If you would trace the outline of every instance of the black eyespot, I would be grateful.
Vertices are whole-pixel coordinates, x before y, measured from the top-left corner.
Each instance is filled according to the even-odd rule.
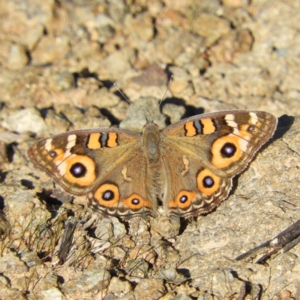
[[[186,203],[188,199],[189,198],[185,195],[184,195],[182,196],[181,196],[179,200],[181,204],[182,203]]]
[[[135,199],[131,199],[133,200],[131,201],[133,205],[138,205],[140,202],[140,200],[136,198],[133,198]]]
[[[54,151],[50,151],[49,153],[50,157],[55,158],[57,155],[58,154]]]
[[[222,148],[221,151],[222,156],[226,158],[229,158],[233,156],[236,152],[236,150],[237,150],[235,145],[231,143],[225,143]]]
[[[203,182],[203,186],[206,188],[210,188],[214,185],[214,181],[212,177],[208,176],[206,176],[205,178],[204,176]]]
[[[247,129],[248,133],[249,131],[250,133],[254,131],[255,127],[256,126],[250,125],[249,125]]]
[[[73,176],[77,178],[84,177],[86,175],[87,171],[86,167],[81,163],[77,162],[78,163],[73,164],[71,168],[70,167],[70,172]]]
[[[110,190],[106,190],[102,195],[102,199],[106,201],[109,201],[114,199],[114,192]]]

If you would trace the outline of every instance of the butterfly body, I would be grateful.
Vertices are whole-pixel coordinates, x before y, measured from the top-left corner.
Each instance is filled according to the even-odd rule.
[[[260,147],[272,137],[277,124],[277,118],[265,112],[251,111],[226,111],[195,116],[173,124],[160,131],[155,123],[151,121],[147,121],[142,133],[112,128],[105,128],[81,130],[65,133],[38,141],[28,152],[30,158],[35,165],[44,171],[68,192],[77,195],[87,195],[90,205],[94,208],[108,215],[116,215],[122,217],[130,217],[136,215],[156,215],[159,200],[161,200],[168,215],[186,217],[207,213],[219,205],[221,201],[227,198],[232,186],[232,178],[244,170]]]

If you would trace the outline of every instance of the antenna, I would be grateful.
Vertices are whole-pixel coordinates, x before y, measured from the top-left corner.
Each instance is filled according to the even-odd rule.
[[[132,104],[132,103],[121,90],[118,86],[117,83],[112,84],[115,86],[118,91],[123,97],[126,101],[127,102],[129,103],[127,104]]]
[[[163,96],[159,103],[159,107],[164,100],[165,100],[166,94],[169,89],[169,85],[172,80],[173,82],[174,76],[175,75],[171,75],[169,80],[167,84],[167,87]]]

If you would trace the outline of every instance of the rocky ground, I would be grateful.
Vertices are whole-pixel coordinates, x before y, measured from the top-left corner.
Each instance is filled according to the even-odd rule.
[[[300,299],[300,245],[273,256],[261,265],[255,257],[236,261],[236,257],[272,238],[299,219],[300,195],[299,173],[300,163],[300,84],[300,2],[288,0],[201,0],[157,0],[39,1],[35,0],[19,1],[1,0],[0,23],[0,201],[1,209],[0,298],[9,299],[204,299]],[[116,126],[140,131],[146,117],[151,117],[161,126],[198,113],[239,108],[269,111],[279,118],[279,126],[274,138],[256,157],[247,170],[238,177],[230,197],[214,212],[191,220],[174,222],[161,212],[158,218],[134,218],[127,222],[114,218],[105,218],[87,208],[85,197],[72,197],[62,191],[48,176],[34,168],[27,156],[27,148],[40,138],[74,129]],[[126,98],[133,102],[130,106]]]

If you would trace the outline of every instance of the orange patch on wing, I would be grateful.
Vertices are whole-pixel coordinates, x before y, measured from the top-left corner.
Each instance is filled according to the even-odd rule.
[[[187,190],[183,190],[179,192],[179,193],[174,200],[171,201],[170,206],[172,208],[179,208],[184,209],[190,206],[192,202],[196,195],[196,193],[195,192],[185,191]],[[186,197],[187,198],[184,202],[180,201],[182,197]]]
[[[87,146],[90,149],[97,149],[101,148],[100,139],[101,134],[99,133],[93,133],[89,135],[89,138]]]
[[[113,207],[117,206],[120,196],[119,190],[117,186],[113,184],[107,184],[109,183],[105,184],[104,184],[99,187],[94,194],[94,198],[97,200],[100,205],[107,207]],[[107,192],[111,192],[112,199],[103,199],[103,195]]]
[[[212,161],[211,161],[214,166],[218,168],[225,168],[229,166],[233,163],[237,161],[242,157],[243,153],[240,148],[239,141],[240,138],[236,136],[225,136],[216,140],[213,144],[211,149],[212,155]],[[221,152],[222,148],[226,143],[230,143],[236,146],[236,151],[232,157],[228,157],[228,158],[222,156]]]
[[[96,167],[94,162],[90,157],[81,155],[71,155],[70,157],[65,160],[61,162],[61,164],[65,164],[65,168],[66,174],[65,172],[64,178],[69,182],[77,184],[81,186],[88,186],[92,184],[96,179],[95,168]],[[75,177],[70,171],[72,167],[72,166],[77,163],[82,164],[86,169],[86,170],[85,174],[81,177]]]
[[[108,134],[108,137],[107,146],[111,148],[114,147],[118,146],[117,137],[117,133],[112,132]]]
[[[259,128],[262,127],[262,122],[261,121],[257,121],[254,125],[253,123],[254,126]]]
[[[257,133],[258,132],[258,128],[255,127],[257,126],[247,124],[243,125],[242,125],[239,132],[240,132],[240,136],[244,138],[249,138],[249,140],[252,136],[252,135]],[[253,128],[251,132],[248,131],[249,127],[250,127],[252,126],[252,128]]]
[[[137,194],[133,194],[127,198],[126,197],[123,201],[126,206],[133,210],[142,209],[140,208],[145,207],[150,208],[150,204],[148,200],[145,199]],[[138,200],[136,204],[135,205],[132,201],[136,199],[137,200]]]
[[[200,171],[198,175],[197,176],[197,186],[199,191],[204,194],[208,196],[210,196],[214,193],[219,189],[220,185],[221,178],[214,174],[214,173],[207,169],[203,169],[205,170]],[[203,181],[205,177],[210,177],[213,181],[213,185],[210,187],[205,186],[204,182]]]
[[[63,149],[54,149],[56,150],[51,150],[56,153],[56,157],[53,159],[53,157],[51,157],[48,153],[48,159],[52,159],[50,160],[54,159],[53,160],[54,163],[59,163],[63,161],[64,159],[64,157],[65,153]]]
[[[240,131],[240,136],[243,137],[250,137],[253,135],[249,132],[248,131],[249,127],[253,126],[253,128],[256,128],[252,125],[246,124],[242,125],[240,127],[239,133]]]
[[[197,133],[195,126],[194,127],[194,122],[189,122],[185,124],[184,127],[186,131],[186,134],[184,135],[189,136],[195,136]]]
[[[208,118],[207,119],[203,119],[200,121],[203,126],[203,134],[210,134],[216,131],[216,128],[212,120],[213,119]]]

